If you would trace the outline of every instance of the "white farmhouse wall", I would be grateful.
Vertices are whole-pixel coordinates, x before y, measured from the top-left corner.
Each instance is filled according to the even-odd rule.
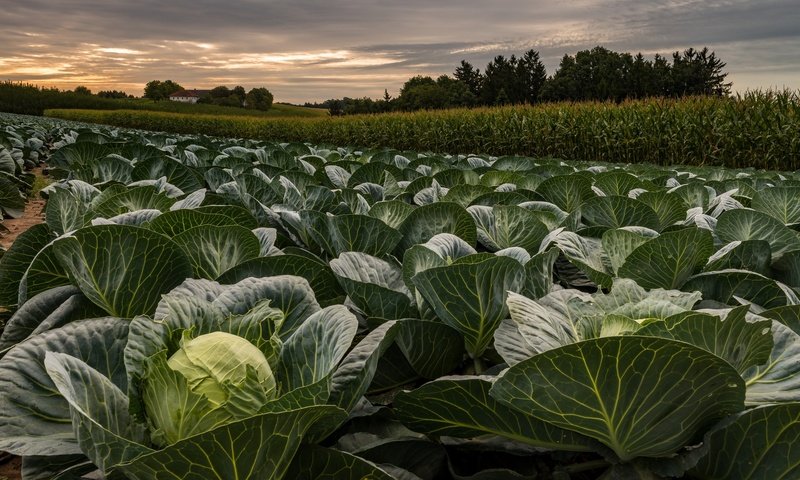
[[[198,98],[196,97],[182,97],[172,96],[170,97],[169,97],[171,101],[175,101],[187,103],[191,103],[193,104],[197,102]]]

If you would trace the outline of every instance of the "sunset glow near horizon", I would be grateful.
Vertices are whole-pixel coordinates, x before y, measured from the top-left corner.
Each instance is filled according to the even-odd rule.
[[[211,88],[218,85],[267,86],[278,101],[298,103],[345,97],[382,97],[385,88],[393,97],[410,76],[451,74],[463,58],[482,70],[495,55],[521,54],[527,49],[538,49],[550,75],[555,71],[562,56],[601,45],[616,51],[670,56],[673,51],[708,46],[724,61],[735,91],[775,88],[800,89],[800,8],[792,1],[676,0],[663,2],[630,0],[547,2],[542,0],[448,1],[286,0],[275,1],[233,0],[226,2],[175,0],[166,4],[153,0],[130,2],[119,0],[66,0],[59,2],[2,0],[0,19],[5,27],[0,33],[0,78],[67,90],[82,84],[93,91],[120,90],[140,96],[147,81],[172,79],[186,88]]]

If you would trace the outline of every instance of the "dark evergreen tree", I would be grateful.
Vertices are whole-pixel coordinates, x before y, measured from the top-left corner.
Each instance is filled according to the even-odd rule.
[[[521,83],[517,76],[517,58],[512,55],[508,60],[502,55],[498,55],[487,65],[484,76],[483,86],[480,97],[481,103],[485,105],[497,105],[497,101],[501,90],[505,90],[505,97],[508,103],[521,103],[522,98]]]
[[[673,52],[672,77],[672,92],[674,96],[695,95],[726,95],[730,93],[731,84],[724,81],[728,74],[722,71],[727,64],[716,57],[715,53],[705,47],[700,51],[690,48],[681,53]]]
[[[484,78],[479,69],[475,69],[470,63],[464,60],[461,60],[460,66],[455,69],[454,76],[455,79],[464,83],[476,98],[480,97]]]
[[[528,50],[520,59],[517,65],[517,74],[523,90],[521,93],[524,102],[531,104],[537,103],[540,99],[541,91],[547,78],[546,69],[543,63],[540,59],[539,52],[532,50]]]

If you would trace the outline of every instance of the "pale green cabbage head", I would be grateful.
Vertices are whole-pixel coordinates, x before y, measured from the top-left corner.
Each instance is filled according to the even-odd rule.
[[[146,371],[143,400],[152,427],[151,438],[158,445],[172,444],[190,436],[256,415],[265,404],[277,397],[277,387],[272,369],[264,353],[247,339],[228,333],[217,331],[192,338],[190,331],[185,330],[179,348],[167,359],[165,350],[150,358]]]
[[[186,379],[191,390],[195,393],[204,395],[214,406],[219,406],[228,400],[229,394],[224,384],[236,385],[245,381],[248,365],[254,369],[259,382],[267,392],[275,390],[275,380],[270,366],[264,354],[255,346],[244,338],[228,333],[218,331],[202,335],[192,339],[185,337],[181,344],[181,348],[168,359],[168,366],[183,375]]]

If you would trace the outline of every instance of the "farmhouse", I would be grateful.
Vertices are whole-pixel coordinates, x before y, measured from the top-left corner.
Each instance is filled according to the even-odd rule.
[[[176,101],[190,103],[196,103],[201,97],[210,93],[210,90],[199,90],[196,89],[192,90],[180,90],[173,93],[168,96],[171,101]]]

